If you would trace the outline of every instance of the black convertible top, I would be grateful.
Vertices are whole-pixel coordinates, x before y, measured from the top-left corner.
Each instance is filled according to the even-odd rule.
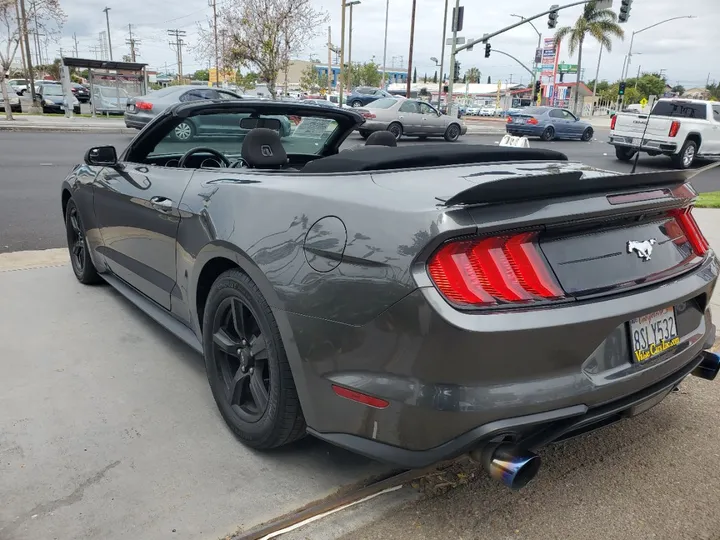
[[[483,145],[458,144],[443,146],[427,144],[418,144],[409,146],[397,147],[369,146],[340,152],[335,155],[315,160],[306,164],[301,172],[307,174],[336,173],[401,169],[477,163],[513,161],[569,161],[565,154],[552,150],[520,148]]]

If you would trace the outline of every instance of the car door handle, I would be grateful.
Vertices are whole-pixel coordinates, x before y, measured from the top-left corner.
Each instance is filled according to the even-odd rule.
[[[151,205],[155,208],[162,211],[171,211],[173,207],[173,201],[167,198],[163,197],[152,197],[150,200]]]

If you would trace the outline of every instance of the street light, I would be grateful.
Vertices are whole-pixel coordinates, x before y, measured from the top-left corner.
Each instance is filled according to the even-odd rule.
[[[112,8],[106,7],[101,11],[104,11],[106,15],[107,30],[109,51],[110,60],[113,61],[112,46],[110,29],[109,16],[109,10]]]
[[[686,18],[691,19],[698,18],[695,16],[679,16],[677,17],[669,18],[641,29],[637,31],[633,31],[631,36],[631,40],[627,57],[627,61],[622,75],[622,80],[625,80],[627,76],[627,71],[633,54],[632,49],[635,35],[655,27],[664,23],[676,20]]]
[[[389,0],[386,0],[386,12],[385,23],[384,42],[383,61],[382,84],[383,89],[385,88],[386,78],[387,41],[388,27],[389,5]]]
[[[538,35],[538,42],[537,49],[541,49],[542,43],[542,35],[540,31],[536,28],[532,21],[527,21],[532,27]],[[533,62],[534,70],[532,76],[532,84],[534,87],[534,83],[537,76],[536,71],[537,66],[537,62]],[[515,14],[511,14],[512,17],[521,18],[519,19],[525,20],[525,17]],[[541,57],[541,63],[542,61],[542,55]]]

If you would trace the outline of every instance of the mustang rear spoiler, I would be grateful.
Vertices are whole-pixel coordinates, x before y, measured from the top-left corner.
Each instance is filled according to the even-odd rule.
[[[683,184],[699,174],[720,165],[719,161],[702,168],[693,170],[675,170],[635,174],[626,174],[584,178],[582,171],[573,171],[550,174],[522,176],[518,175],[478,184],[450,197],[436,197],[446,206],[512,202],[576,195],[590,194],[631,189],[638,189]]]

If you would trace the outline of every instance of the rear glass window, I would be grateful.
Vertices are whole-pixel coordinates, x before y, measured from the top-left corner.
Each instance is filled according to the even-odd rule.
[[[652,110],[651,114],[656,116],[677,117],[685,118],[706,119],[706,105],[679,101],[659,101]]]
[[[523,115],[524,114],[535,114],[540,115],[545,113],[548,109],[544,107],[529,107],[522,110]]]
[[[397,103],[397,100],[393,98],[383,98],[374,101],[367,105],[366,108],[379,109],[388,109]]]

